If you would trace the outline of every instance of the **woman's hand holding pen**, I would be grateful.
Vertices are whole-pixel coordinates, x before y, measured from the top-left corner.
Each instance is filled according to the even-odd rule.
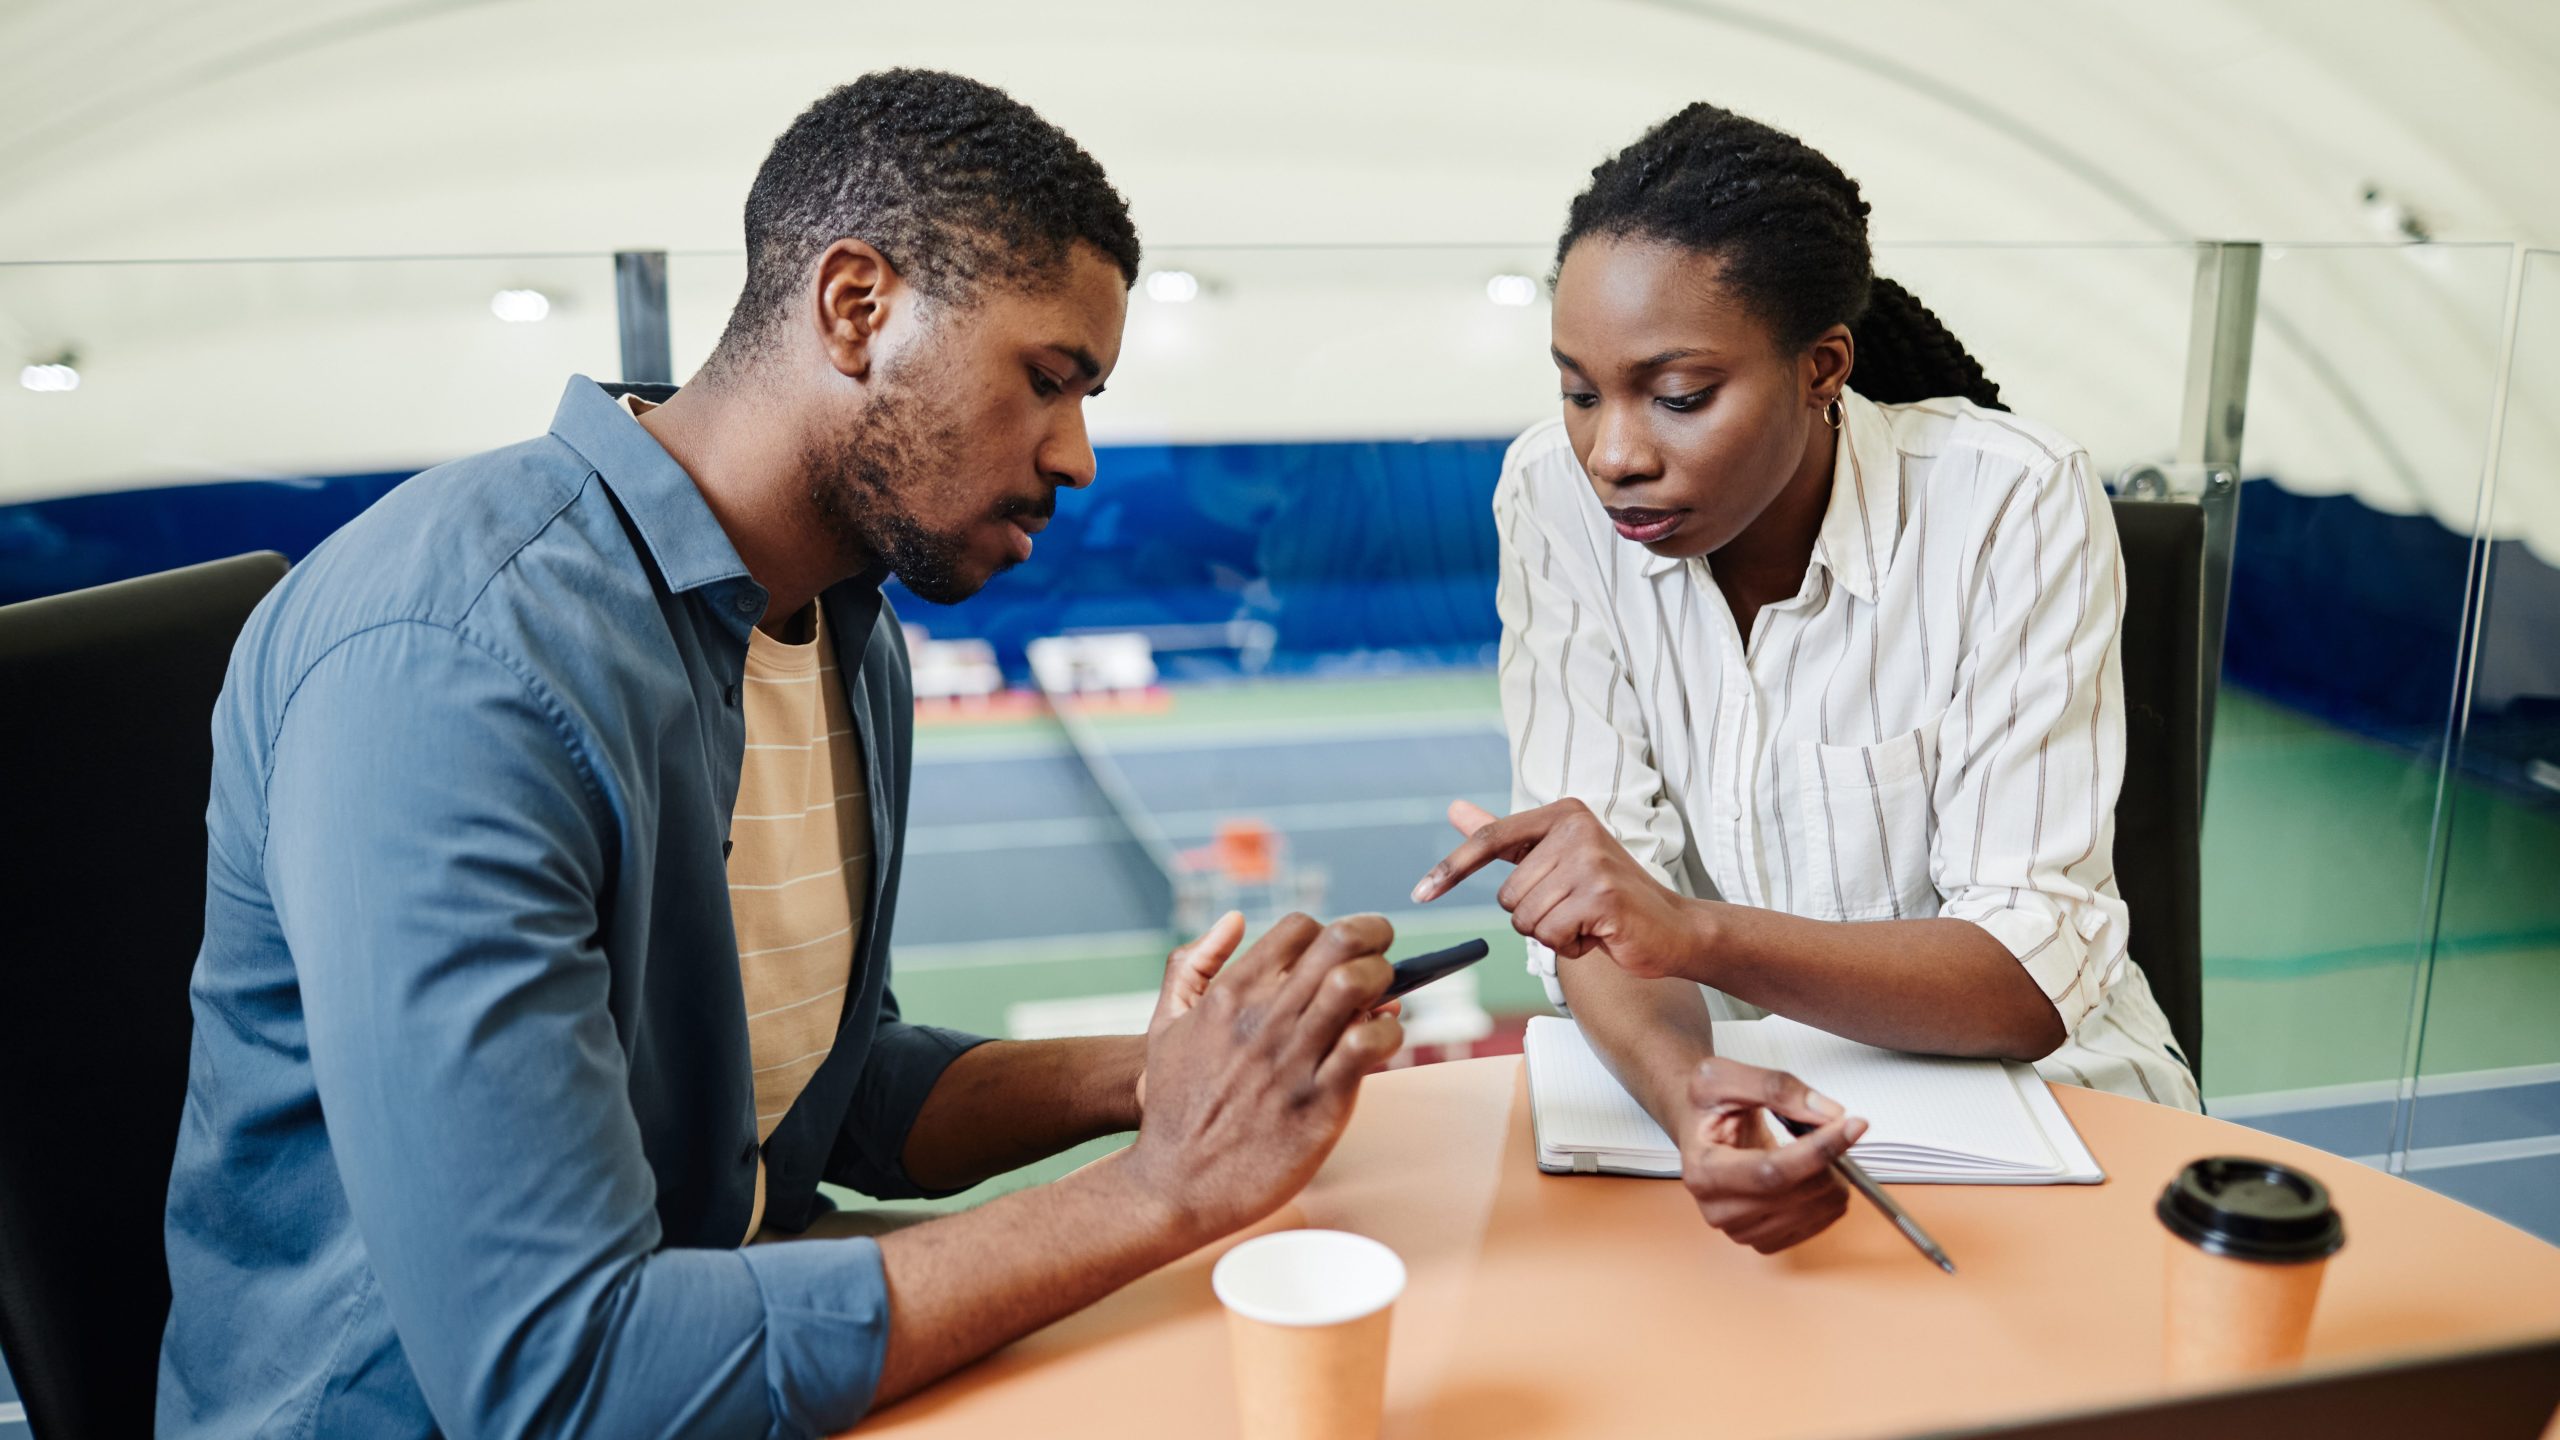
[[[1689,1081],[1693,1118],[1680,1135],[1682,1179],[1706,1221],[1729,1238],[1765,1254],[1791,1247],[1824,1230],[1844,1214],[1850,1192],[1832,1166],[1868,1127],[1788,1074],[1716,1056],[1701,1062]],[[1784,1145],[1776,1145],[1760,1112],[1766,1109],[1816,1128]]]
[[[1698,904],[1668,888],[1646,871],[1579,799],[1567,799],[1502,818],[1464,800],[1451,803],[1447,818],[1467,839],[1427,873],[1412,893],[1416,904],[1433,900],[1491,861],[1504,859],[1516,867],[1496,896],[1517,930],[1568,960],[1598,950],[1625,972],[1647,978],[1684,975],[1697,979],[1704,948]]]

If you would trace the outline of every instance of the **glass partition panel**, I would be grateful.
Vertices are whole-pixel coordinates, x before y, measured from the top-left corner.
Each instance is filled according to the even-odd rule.
[[[2465,721],[2446,799],[2441,904],[2435,917],[2414,1108],[2404,1162],[2410,1177],[2560,1242],[2560,890],[2552,881],[2560,872],[2560,251],[2531,251],[2522,258],[2513,347],[2486,523],[2485,570]]]
[[[2098,474],[2113,485],[2133,470],[2175,462],[2196,253],[2190,244],[2031,245],[1879,244],[1874,257],[1877,273],[1899,280],[1938,315],[1980,361],[2013,411],[2051,426],[2088,449]]]
[[[1504,445],[1555,409],[1542,242],[1461,246],[1165,248],[1149,258],[1109,394],[1091,406],[1102,483],[1066,497],[1033,562],[954,609],[903,598],[922,695],[915,805],[897,962],[909,1012],[955,1026],[1022,1035],[1136,1026],[1169,942],[1219,908],[1387,911],[1410,949],[1486,934],[1500,953],[1413,1016],[1426,1054],[1506,1045],[1543,1001],[1485,879],[1423,910],[1404,892],[1454,838],[1440,814],[1452,797],[1503,805],[1509,765],[1492,675],[1494,547],[1488,503]],[[2263,272],[2238,558],[2204,850],[2209,1091],[2232,1112],[2359,1156],[2383,1152],[2407,1046],[2430,846],[2508,253],[2506,249],[2271,248]],[[266,545],[297,554],[415,468],[541,432],[567,373],[618,373],[611,258],[602,256],[0,267],[0,329],[33,368],[0,397],[0,598],[16,598]],[[2017,410],[2085,443],[2110,479],[2175,461],[2195,262],[2191,246],[1880,246],[1879,270],[1906,283],[1965,340]],[[669,257],[670,336],[679,378],[711,352],[744,275],[741,256],[716,250]],[[2464,897],[2482,866],[2459,847],[2447,874],[2442,1013],[2456,1016],[2465,937],[2531,927]],[[2483,678],[2510,673],[2535,629],[2492,615]],[[2504,724],[2522,684],[2481,690]],[[2501,559],[2501,614],[2526,583]]]
[[[2207,1095],[2214,1111],[2360,1158],[2387,1151],[2409,1035],[2407,1004],[2425,937],[2429,862],[2510,253],[2509,246],[2268,246],[2263,254],[2225,653],[2206,813],[2203,895],[2207,974]]]
[[[0,393],[0,603],[254,549],[277,547],[295,558],[406,475],[445,459],[541,434],[570,372],[612,378],[619,366],[610,257],[515,256],[419,259],[0,265],[0,347],[20,361]]]

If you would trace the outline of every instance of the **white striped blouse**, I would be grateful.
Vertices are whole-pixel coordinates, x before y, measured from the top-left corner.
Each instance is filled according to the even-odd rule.
[[[2110,847],[2124,752],[2119,640],[2124,588],[2112,516],[2082,450],[2038,425],[1954,399],[1882,407],[1849,392],[1831,497],[1801,591],[1757,615],[1747,646],[1705,560],[1666,559],[1616,535],[1557,420],[1531,427],[1508,451],[1493,505],[1500,539],[1501,695],[1513,751],[1515,809],[1580,797],[1652,873],[1677,890],[1834,922],[1948,916],[1979,924],[2017,957],[2056,1005],[2071,1039],[2037,1066],[2048,1078],[2199,1109],[2198,1093],[2129,947],[2129,915],[2116,887]],[[1531,941],[1530,964],[1560,1005],[1551,952]],[[1710,990],[1719,1017],[1760,1013]]]

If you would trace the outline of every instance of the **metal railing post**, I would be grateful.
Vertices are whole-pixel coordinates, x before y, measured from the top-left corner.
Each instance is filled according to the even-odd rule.
[[[2256,316],[2261,246],[2254,242],[2203,242],[2199,243],[2178,451],[2180,466],[2202,477],[2198,502],[2205,516],[2202,634],[2204,775],[2209,773],[2239,501],[2240,462]]]
[[[674,384],[667,300],[666,251],[616,251],[614,263],[622,380],[627,383]]]

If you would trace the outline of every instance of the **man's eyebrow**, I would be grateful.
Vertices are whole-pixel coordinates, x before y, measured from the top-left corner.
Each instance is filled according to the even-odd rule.
[[[1078,346],[1054,342],[1050,342],[1046,348],[1066,357],[1073,363],[1081,379],[1092,380],[1101,373],[1101,366],[1098,360],[1090,351]],[[1097,386],[1094,393],[1100,393]]]
[[[1550,352],[1552,358],[1560,367],[1581,371],[1583,367],[1571,357],[1551,345]]]

